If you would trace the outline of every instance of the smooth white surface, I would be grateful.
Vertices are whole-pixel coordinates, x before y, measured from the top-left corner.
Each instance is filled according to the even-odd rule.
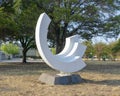
[[[49,49],[47,43],[47,39],[48,27],[51,21],[47,14],[46,13],[42,13],[39,18],[37,22],[35,35],[36,43],[39,53],[42,58],[48,65],[54,69],[64,72],[75,72],[80,70],[84,68],[87,65],[82,61],[82,57],[86,49],[86,46],[83,45],[79,43],[79,35],[76,35],[66,38],[66,43],[64,48],[62,52],[56,55],[53,55]]]

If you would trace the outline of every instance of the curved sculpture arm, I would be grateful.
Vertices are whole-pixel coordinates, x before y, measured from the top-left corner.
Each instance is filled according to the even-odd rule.
[[[86,51],[86,46],[80,44],[79,41],[79,35],[76,35],[66,38],[66,42],[65,47],[61,53],[56,55],[53,55],[49,49],[47,43],[47,39],[48,27],[51,21],[47,14],[46,13],[42,13],[44,14],[41,14],[38,20],[36,27],[35,38],[38,51],[40,54],[42,58],[46,63],[47,64],[54,69],[64,72],[75,72],[80,70],[84,68],[86,65],[82,60],[82,54],[83,56],[85,49]]]

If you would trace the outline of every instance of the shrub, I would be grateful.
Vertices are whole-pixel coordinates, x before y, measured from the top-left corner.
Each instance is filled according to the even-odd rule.
[[[0,49],[4,52],[9,55],[9,54],[13,54],[14,55],[19,53],[19,47],[16,45],[12,43],[7,43],[9,44],[2,44],[1,48]]]

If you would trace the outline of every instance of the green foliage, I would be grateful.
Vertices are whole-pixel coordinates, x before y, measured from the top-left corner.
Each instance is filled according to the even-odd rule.
[[[19,53],[19,47],[16,45],[12,43],[7,43],[9,44],[2,44],[1,49],[1,50],[7,54],[13,54],[14,55]]]
[[[109,53],[109,57],[111,60],[115,60],[118,54],[115,52],[114,52],[113,48],[114,48],[117,42],[118,41],[114,41],[114,42],[109,43],[108,48],[110,49]]]
[[[95,54],[94,46],[93,46],[92,42],[88,41],[86,41],[82,43],[85,44],[87,46],[87,50],[86,48],[85,54],[86,58],[92,58]]]
[[[118,37],[120,33],[120,15],[115,15],[117,16],[113,16],[109,18],[105,24],[104,29],[105,34],[106,33],[108,38],[112,37],[117,38],[118,38]]]
[[[120,39],[119,39],[112,49],[113,52],[116,53],[120,51]]]
[[[108,59],[111,60],[115,60],[118,56],[119,58],[120,52],[120,40],[118,40],[113,42],[112,42],[108,44],[101,42],[95,43],[97,44],[92,44],[92,42],[88,41],[83,42],[83,45],[84,43],[87,47],[87,48],[84,55],[85,55],[86,58],[92,58],[93,60],[94,55],[96,58],[96,55],[99,60],[103,59],[104,60]]]
[[[55,34],[54,37],[55,39],[50,41],[55,41],[56,39],[56,47],[62,47],[60,48],[56,48],[57,50],[62,49],[65,43],[65,41],[64,43],[66,37],[76,34],[79,34],[81,37],[82,38],[89,40],[93,37],[99,35],[99,33],[105,34],[104,30],[103,32],[104,26],[104,20],[105,16],[104,13],[108,13],[110,15],[116,11],[119,6],[115,5],[115,2],[118,2],[114,0],[99,0],[93,1],[87,0],[81,1],[83,0],[60,0],[54,1],[54,0],[50,2],[49,3],[49,4],[47,2],[47,8],[46,6],[43,6],[45,10],[49,15],[51,18],[53,22],[51,24],[53,28],[52,28],[51,28],[53,33],[53,29],[54,29],[55,32],[54,33]],[[48,5],[49,6],[51,7],[49,9]],[[44,1],[43,4],[44,5]],[[61,23],[62,21],[62,25]],[[52,37],[51,39],[53,39]],[[60,52],[59,50],[58,52]]]
[[[118,36],[119,32],[119,25],[118,21],[120,20],[118,17],[112,16],[115,17],[105,21],[101,18],[104,18],[104,13],[108,13],[111,16],[118,8],[119,3],[118,0],[93,0],[95,1],[87,0],[7,0],[9,2],[6,2],[6,0],[3,0],[4,1],[2,5],[0,7],[0,39],[8,40],[15,39],[20,41],[23,48],[23,57],[25,57],[27,52],[30,48],[35,47],[34,36],[36,23],[40,13],[45,12],[49,15],[52,20],[52,21],[49,27],[49,32],[53,32],[49,34],[48,35],[48,41],[53,42],[51,43],[50,43],[52,47],[56,47],[57,53],[61,51],[64,46],[66,37],[76,34],[78,34],[83,38],[87,40],[89,40],[93,37],[99,35],[99,33],[103,33],[102,34],[106,33],[112,29],[112,33],[117,34],[116,36]],[[117,6],[116,4],[115,2],[117,2]],[[90,50],[88,53],[91,52]],[[117,31],[114,30],[118,29],[117,30]],[[94,53],[93,50],[92,53]]]
[[[100,42],[94,45],[95,51],[96,54],[99,60],[101,59],[99,58],[104,58],[102,59],[107,58],[108,58],[110,53],[110,49],[107,44]]]
[[[14,4],[14,0],[9,0],[5,1],[7,0],[2,0],[2,3],[0,7],[3,7],[3,11],[10,14],[8,15],[11,15],[11,13],[14,13],[14,7],[13,9]]]
[[[56,48],[50,48],[52,53],[55,54],[56,54]]]
[[[16,32],[17,26],[16,27],[16,22],[14,22],[14,11],[13,4],[13,0],[11,0],[7,2],[5,1],[3,1],[2,5],[0,7],[0,39],[3,40],[11,40],[12,38],[12,41],[15,35],[14,32]]]

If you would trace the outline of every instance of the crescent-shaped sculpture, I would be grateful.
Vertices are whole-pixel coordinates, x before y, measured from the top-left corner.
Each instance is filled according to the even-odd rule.
[[[64,48],[63,51],[56,55],[53,55],[49,49],[48,45],[47,40],[48,27],[51,21],[51,20],[46,13],[42,13],[39,18],[37,22],[35,36],[37,48],[39,53],[42,58],[48,65],[54,69],[58,70],[62,72],[75,72],[80,70],[82,69],[87,65],[82,61],[82,57],[86,49],[86,46],[82,45],[79,41],[79,35],[76,35],[66,38],[66,43]]]

